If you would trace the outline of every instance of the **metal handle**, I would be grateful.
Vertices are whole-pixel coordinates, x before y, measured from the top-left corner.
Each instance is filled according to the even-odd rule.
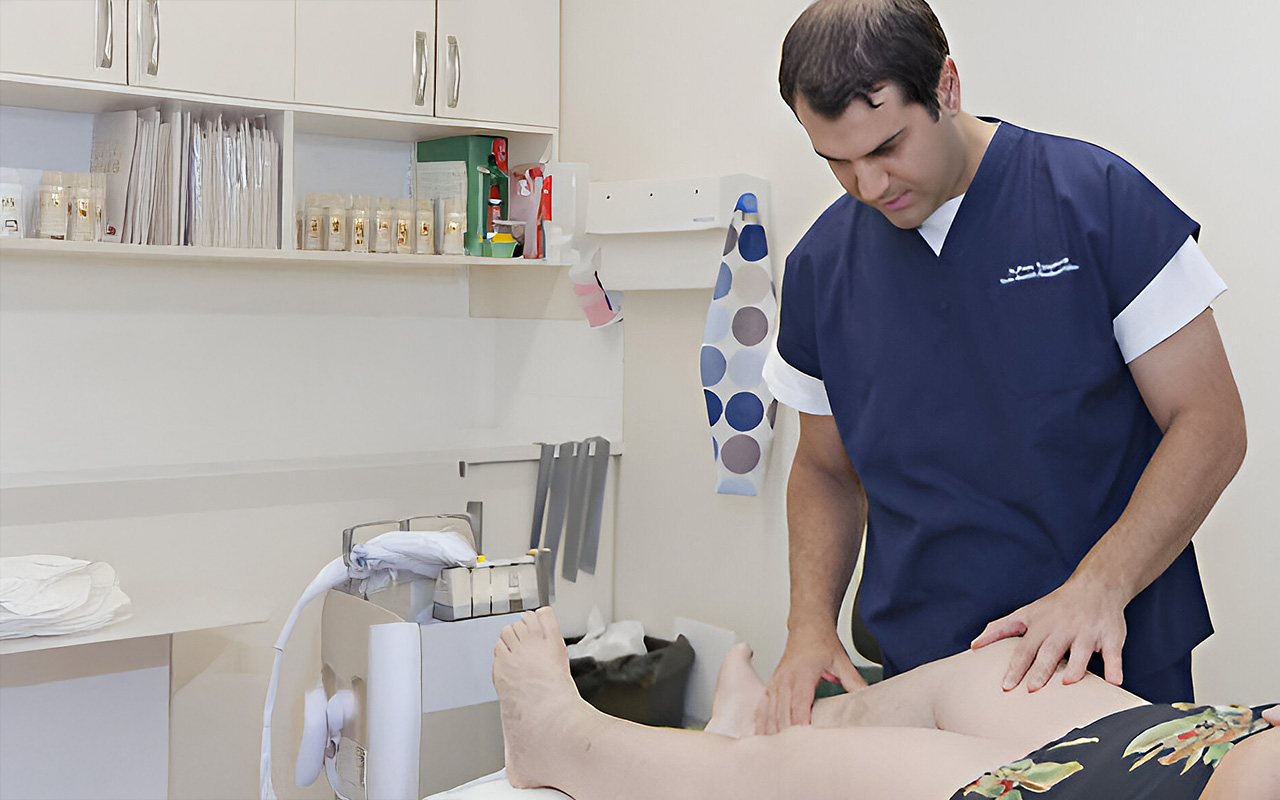
[[[159,0],[150,0],[150,4],[152,9],[152,39],[149,59],[147,69],[147,74],[154,76],[158,75],[158,70],[160,54],[160,33]]]
[[[114,0],[99,0],[96,4],[96,26],[98,42],[98,55],[96,67],[106,69],[111,68],[113,62],[114,40],[114,32],[113,28],[114,18]]]
[[[415,66],[416,82],[415,105],[421,106],[425,105],[429,60],[427,34],[422,31],[415,31]]]
[[[344,563],[348,568],[351,567],[351,554],[354,541],[354,532],[359,529],[369,527],[393,525],[401,530],[401,520],[384,520],[380,521],[363,523],[348,528],[343,531],[342,555]]]
[[[447,38],[449,49],[449,57],[451,64],[453,75],[453,79],[448,100],[448,107],[452,108],[456,108],[458,103],[460,92],[460,51],[458,42],[456,36],[450,35]]]

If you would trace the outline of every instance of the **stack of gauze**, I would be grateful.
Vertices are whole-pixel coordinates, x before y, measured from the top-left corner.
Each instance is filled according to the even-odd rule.
[[[57,555],[30,555],[0,558],[0,639],[67,634],[92,630],[130,616],[130,600],[119,588],[115,569],[103,562],[94,562]]]

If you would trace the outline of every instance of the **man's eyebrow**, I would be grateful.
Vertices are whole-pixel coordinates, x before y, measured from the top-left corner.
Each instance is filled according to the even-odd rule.
[[[895,140],[905,131],[905,127],[900,129],[881,143],[867,155],[875,155],[881,153],[890,147]],[[814,148],[814,151],[817,155],[825,160],[833,162],[844,162],[849,160],[847,159],[837,158],[826,155]]]

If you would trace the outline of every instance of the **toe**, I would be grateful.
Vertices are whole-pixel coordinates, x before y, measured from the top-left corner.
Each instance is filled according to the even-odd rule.
[[[507,626],[502,631],[500,635],[500,642],[506,646],[508,650],[513,650],[518,643],[519,639],[515,631],[514,626]]]
[[[559,632],[558,620],[552,607],[548,606],[542,606],[534,612],[534,616],[538,620],[545,635],[551,638],[559,638]]]

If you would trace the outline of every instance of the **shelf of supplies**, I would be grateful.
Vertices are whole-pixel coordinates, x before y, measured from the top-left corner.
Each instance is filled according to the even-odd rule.
[[[168,635],[265,622],[269,617],[269,610],[261,598],[242,596],[221,587],[211,587],[202,591],[187,584],[135,584],[122,575],[120,587],[130,599],[132,617],[91,631],[53,636],[40,636],[0,640],[0,656],[100,643]]]
[[[489,267],[500,266],[510,269],[532,266],[562,267],[542,259],[506,259],[460,256],[255,249],[123,244],[102,242],[73,242],[56,240],[0,238],[0,261],[13,257],[48,260],[70,257],[77,259],[91,258],[99,262],[168,264],[243,265],[251,264],[284,267],[326,267],[338,269],[424,269],[475,266]]]

